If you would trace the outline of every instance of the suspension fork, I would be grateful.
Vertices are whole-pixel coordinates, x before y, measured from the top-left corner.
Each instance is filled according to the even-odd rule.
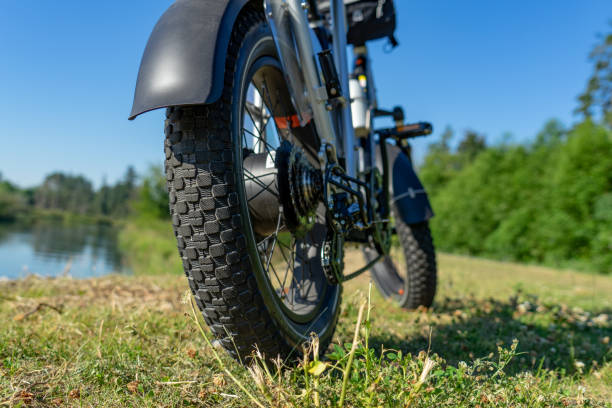
[[[356,177],[355,165],[355,137],[351,114],[350,104],[348,67],[346,51],[347,44],[346,39],[347,28],[346,27],[346,12],[344,0],[330,0],[330,6],[332,21],[333,54],[338,73],[341,83],[341,87],[346,96],[348,101],[344,106],[340,108],[341,124],[341,133],[343,136],[342,144],[346,161],[345,168],[349,177]]]
[[[346,26],[343,0],[331,0],[333,36],[333,54],[342,92],[346,96],[344,104],[330,109],[329,98],[326,88],[321,82],[322,72],[316,57],[320,48],[319,43],[310,27],[307,15],[308,3],[297,0],[265,0],[265,10],[267,19],[271,27],[285,76],[302,126],[314,119],[317,132],[322,142],[322,149],[319,158],[323,169],[327,166],[329,154],[325,146],[331,146],[344,156],[346,173],[351,177],[355,177],[354,147],[355,143],[348,94],[348,73],[346,51]]]

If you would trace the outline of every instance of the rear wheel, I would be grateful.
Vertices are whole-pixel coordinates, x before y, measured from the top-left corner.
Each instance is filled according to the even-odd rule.
[[[314,184],[309,178],[316,178],[320,170],[308,154],[312,147],[306,142],[315,140],[312,124],[305,127],[296,126],[296,120],[271,33],[262,12],[248,6],[238,18],[230,41],[222,96],[216,103],[198,106],[168,108],[165,126],[166,169],[172,219],[179,250],[191,290],[206,322],[228,352],[236,358],[245,358],[256,348],[269,357],[300,354],[298,345],[315,332],[324,348],[330,342],[339,314],[341,286],[328,284],[320,260],[327,231],[323,209],[315,199]]]
[[[395,257],[399,262],[403,258],[405,267],[398,267],[397,262],[390,256],[386,256],[372,267],[371,275],[382,295],[393,300],[402,307],[409,309],[414,309],[420,306],[431,307],[436,292],[437,280],[437,270],[435,250],[429,226],[427,221],[415,224],[407,224],[402,221],[398,212],[394,211],[395,225],[402,252]],[[370,250],[365,250],[364,255],[369,261],[374,258],[376,254]]]

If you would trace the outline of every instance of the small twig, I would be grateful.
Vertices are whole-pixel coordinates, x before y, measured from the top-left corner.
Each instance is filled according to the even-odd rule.
[[[359,337],[359,331],[364,309],[366,305],[365,300],[360,306],[357,319],[352,345],[348,356],[348,360],[344,370],[344,374],[343,381],[340,398],[338,405],[339,407],[343,407],[351,368],[353,362],[355,351],[356,351]]]
[[[102,359],[101,346],[102,328],[103,330],[104,319],[102,319],[101,324],[100,322],[98,337],[97,355],[99,359]]]
[[[57,313],[61,314],[62,312],[60,308],[46,303],[39,303],[35,308],[25,313],[17,315],[14,318],[15,321],[20,321],[25,319],[26,318],[42,309],[43,307],[47,307],[51,309],[56,311]]]
[[[164,382],[156,381],[155,384],[158,385],[172,385],[191,384],[198,382],[196,381],[170,381]]]

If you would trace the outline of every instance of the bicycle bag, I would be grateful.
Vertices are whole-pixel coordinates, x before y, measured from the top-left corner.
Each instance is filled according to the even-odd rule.
[[[358,46],[365,44],[365,42],[382,38],[389,38],[390,42],[393,46],[397,45],[394,35],[396,24],[396,16],[393,0],[345,0],[347,27],[347,43]],[[330,17],[329,0],[324,1],[318,0],[318,6],[319,12],[323,14],[329,21]]]

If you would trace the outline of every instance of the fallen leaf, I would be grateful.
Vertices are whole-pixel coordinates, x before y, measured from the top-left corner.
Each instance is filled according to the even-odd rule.
[[[316,377],[320,376],[325,370],[327,367],[327,363],[319,361],[315,362],[313,362],[311,366],[308,370],[309,373]]]
[[[22,400],[25,404],[29,404],[33,402],[34,396],[32,393],[24,390],[23,390],[19,393],[19,397],[18,398]]]
[[[217,374],[215,375],[214,375],[212,380],[215,387],[223,387],[226,385],[226,381],[223,375],[221,374]]]
[[[127,389],[132,393],[137,393],[138,391],[139,381],[132,381],[127,384]]]

